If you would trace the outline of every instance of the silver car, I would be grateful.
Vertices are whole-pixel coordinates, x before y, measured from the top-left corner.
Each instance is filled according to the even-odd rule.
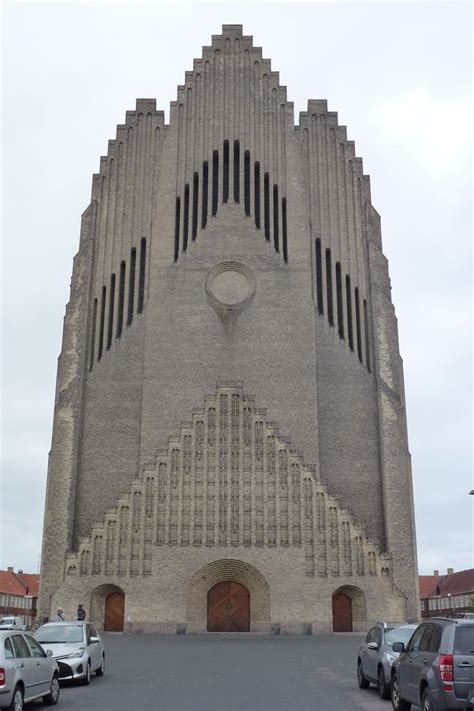
[[[45,705],[56,705],[60,697],[59,676],[58,666],[51,654],[47,654],[31,635],[25,632],[13,631],[0,631],[0,708],[6,708],[12,711],[22,711],[24,703],[42,698]]]
[[[96,629],[90,622],[84,621],[47,622],[35,632],[34,637],[42,646],[46,650],[51,650],[54,658],[58,662],[60,680],[79,680],[86,685],[90,684],[91,674],[95,672],[97,676],[102,676],[105,671],[105,654],[102,641]]]
[[[357,668],[358,684],[360,688],[368,688],[371,683],[376,683],[381,699],[390,699],[390,685],[392,664],[399,655],[392,650],[392,645],[397,642],[402,642],[406,645],[416,628],[417,624],[407,624],[403,625],[391,623],[378,623],[368,631],[364,641],[359,648]]]

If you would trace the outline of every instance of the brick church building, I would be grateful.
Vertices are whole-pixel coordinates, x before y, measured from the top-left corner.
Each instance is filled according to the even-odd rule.
[[[59,364],[46,502],[39,614],[49,616],[60,604],[71,617],[81,601],[99,628],[168,632],[228,631],[309,632],[363,630],[375,620],[416,620],[419,608],[413,501],[402,368],[387,262],[382,250],[380,219],[371,202],[369,179],[338,117],[323,100],[311,100],[295,122],[294,108],[269,61],[239,25],[226,25],[188,71],[171,107],[169,124],[153,99],[139,99],[118,129],[93,179],[91,202],[83,214],[79,250],[75,257]]]

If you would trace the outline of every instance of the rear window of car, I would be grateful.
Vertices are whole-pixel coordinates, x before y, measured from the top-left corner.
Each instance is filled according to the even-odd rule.
[[[31,656],[27,645],[22,635],[16,634],[11,637],[12,642],[15,652],[16,658],[26,658]]]
[[[467,625],[461,626],[462,625],[456,627],[454,646],[454,654],[467,655],[474,655],[474,625]]]
[[[5,659],[10,659],[14,658],[14,654],[12,644],[10,638],[6,638],[4,644],[4,649]]]

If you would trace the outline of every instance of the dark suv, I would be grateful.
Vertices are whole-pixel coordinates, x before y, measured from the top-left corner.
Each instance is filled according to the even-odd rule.
[[[432,618],[417,627],[407,646],[400,642],[393,645],[393,650],[401,654],[392,666],[391,681],[391,698],[394,711],[410,711],[412,705],[421,705],[422,711],[474,710],[474,621],[463,619]]]

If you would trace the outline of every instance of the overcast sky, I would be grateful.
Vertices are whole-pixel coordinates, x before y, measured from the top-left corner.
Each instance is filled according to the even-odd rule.
[[[329,109],[338,112],[371,179],[373,204],[381,215],[384,252],[388,257],[404,362],[410,448],[412,456],[420,573],[473,567],[473,534],[472,425],[472,258],[472,115],[471,110],[472,14],[471,3],[178,3],[64,3],[3,4],[2,191],[2,339],[3,383],[1,568],[11,565],[32,573],[37,569],[40,551],[48,452],[50,447],[57,359],[74,255],[78,249],[80,216],[90,201],[91,178],[126,111],[134,108],[136,97],[153,97],[169,118],[169,104],[201,49],[227,23],[241,23],[272,62],[295,105],[296,122],[308,99],[328,99]]]

